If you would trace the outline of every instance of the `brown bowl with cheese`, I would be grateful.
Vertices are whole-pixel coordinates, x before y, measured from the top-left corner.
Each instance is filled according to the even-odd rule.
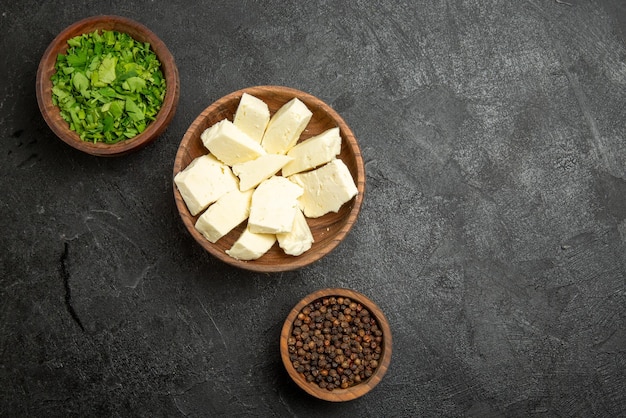
[[[357,219],[363,200],[365,188],[365,171],[360,149],[352,130],[335,110],[315,96],[292,88],[277,86],[256,86],[230,93],[210,105],[196,118],[183,137],[174,162],[173,177],[174,196],[182,221],[193,238],[213,256],[233,266],[257,272],[278,272],[298,269],[319,260],[336,248],[347,235]]]

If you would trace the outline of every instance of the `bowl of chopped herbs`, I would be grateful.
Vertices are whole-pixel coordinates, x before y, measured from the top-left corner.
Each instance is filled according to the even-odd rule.
[[[356,399],[371,391],[382,379],[389,367],[392,353],[392,337],[388,321],[379,307],[369,298],[359,292],[343,288],[327,288],[312,292],[295,305],[288,315],[282,327],[280,339],[280,350],[283,363],[289,375],[296,384],[307,393],[319,399],[332,402],[342,402]]]
[[[175,114],[180,92],[179,75],[173,56],[163,42],[151,31],[142,24],[124,17],[106,15],[86,18],[69,26],[58,35],[47,48],[39,64],[36,82],[36,92],[39,108],[47,124],[60,139],[78,150],[97,156],[121,156],[142,148],[150,143],[163,133]]]

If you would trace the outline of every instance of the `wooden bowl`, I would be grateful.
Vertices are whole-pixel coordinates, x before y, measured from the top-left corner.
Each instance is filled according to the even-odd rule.
[[[265,254],[257,260],[241,261],[231,257],[224,251],[230,248],[245,228],[245,222],[223,237],[214,244],[207,240],[194,226],[199,215],[192,216],[175,184],[173,188],[176,202],[182,220],[189,232],[200,245],[215,257],[231,265],[256,272],[279,272],[297,269],[315,262],[330,253],[346,236],[355,222],[362,204],[365,186],[364,166],[360,150],[354,135],[344,120],[328,105],[316,97],[295,89],[277,86],[257,86],[243,89],[224,96],[205,109],[195,120],[184,135],[175,159],[173,174],[174,176],[185,168],[194,158],[208,153],[199,136],[205,129],[226,118],[232,119],[243,93],[246,92],[264,101],[268,106],[272,115],[284,104],[295,97],[302,101],[313,113],[311,120],[301,137],[301,141],[333,127],[339,127],[342,140],[341,152],[338,157],[346,164],[355,182],[358,192],[352,200],[344,204],[337,213],[329,213],[319,218],[307,220],[315,241],[311,248],[300,256],[287,255],[276,244]]]
[[[66,143],[79,150],[92,155],[101,156],[121,156],[142,148],[156,139],[167,127],[175,113],[178,102],[180,90],[179,74],[173,57],[163,42],[151,31],[139,23],[123,17],[113,16],[94,16],[77,22],[68,27],[59,34],[47,48],[39,64],[36,79],[36,92],[39,108],[47,124],[58,137]],[[66,52],[68,48],[67,40],[81,34],[94,32],[96,30],[113,30],[126,33],[137,41],[149,43],[160,61],[162,70],[166,81],[166,94],[161,108],[155,120],[147,126],[143,132],[134,137],[114,144],[96,143],[81,140],[77,133],[69,129],[69,124],[61,117],[60,108],[52,103],[52,84],[51,77],[55,72],[55,66],[58,54]]]
[[[352,290],[340,288],[327,288],[312,293],[308,295],[295,305],[288,315],[281,330],[280,343],[280,352],[283,363],[289,375],[296,384],[309,394],[319,399],[334,402],[341,402],[355,399],[364,395],[373,389],[381,380],[387,371],[391,360],[392,352],[392,337],[388,321],[381,310],[372,300],[360,293]],[[303,374],[297,372],[292,363],[288,347],[288,341],[294,326],[294,322],[304,307],[320,299],[334,297],[347,298],[362,305],[378,323],[379,328],[382,332],[382,351],[380,355],[378,366],[367,380],[345,389],[337,388],[331,390],[320,388],[316,382],[308,382]]]

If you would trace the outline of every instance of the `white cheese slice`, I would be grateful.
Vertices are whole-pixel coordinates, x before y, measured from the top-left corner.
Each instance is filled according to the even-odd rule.
[[[194,216],[199,213],[226,193],[232,190],[239,190],[238,180],[227,165],[223,164],[210,154],[206,154],[195,159],[183,170],[175,176],[174,181],[190,212]]]
[[[252,200],[248,224],[250,231],[257,233],[269,233],[274,234],[279,233],[288,232],[292,229],[296,212],[298,209],[298,197],[303,194],[303,188],[295,184],[284,177],[278,176],[274,176],[262,182],[255,190],[252,196]]]
[[[237,190],[232,190],[221,197],[213,204],[200,216],[196,222],[195,227],[210,242],[214,243],[248,218],[252,194],[252,190],[244,192]]]
[[[276,236],[272,234],[262,234],[251,232],[247,227],[230,249],[225,251],[227,254],[236,259],[245,261],[258,259],[270,249],[276,241]]]
[[[353,179],[349,170],[345,164],[341,159],[335,159],[325,165],[312,171],[296,174],[289,177],[290,180],[304,189],[303,195],[299,198],[300,206],[306,216],[312,218],[316,218],[324,215],[330,212],[337,212],[342,205],[354,197],[358,192]]]
[[[320,166],[328,162],[337,156],[341,150],[341,138],[339,128],[335,127],[328,130],[316,136],[310,138],[296,145],[288,151],[287,155],[293,158],[293,161],[285,165],[282,170],[282,176],[288,176]]]
[[[282,233],[276,235],[279,245],[287,255],[298,256],[310,249],[314,240],[313,236],[303,213],[298,209],[295,217],[293,226],[290,232]]]
[[[270,112],[267,105],[264,101],[244,92],[241,98],[232,123],[258,143],[261,143],[263,135],[270,119]]]
[[[312,117],[312,113],[305,104],[298,99],[294,98],[281,107],[271,118],[267,127],[261,144],[268,153],[279,154],[284,154],[296,144],[301,134],[304,130]]]
[[[247,161],[255,159],[261,155],[267,154],[258,142],[256,142],[227,119],[224,119],[204,131],[201,135],[201,139],[205,147],[216,157],[224,163],[230,166]]]
[[[232,168],[233,173],[239,177],[239,185],[241,192],[255,187],[263,181],[271,177],[279,171],[286,164],[293,160],[292,158],[284,155],[270,154],[259,156],[257,159],[234,165]]]

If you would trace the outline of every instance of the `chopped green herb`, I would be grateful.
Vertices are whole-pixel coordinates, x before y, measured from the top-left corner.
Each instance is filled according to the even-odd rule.
[[[154,120],[163,103],[166,89],[166,81],[161,70],[161,64],[149,44],[136,41],[127,34],[114,31],[105,31],[78,35],[67,41],[69,47],[66,54],[59,54],[55,66],[56,72],[51,78],[53,83],[52,94],[53,103],[60,108],[62,117],[69,125],[84,141],[114,143],[130,138],[144,131],[147,125]]]

